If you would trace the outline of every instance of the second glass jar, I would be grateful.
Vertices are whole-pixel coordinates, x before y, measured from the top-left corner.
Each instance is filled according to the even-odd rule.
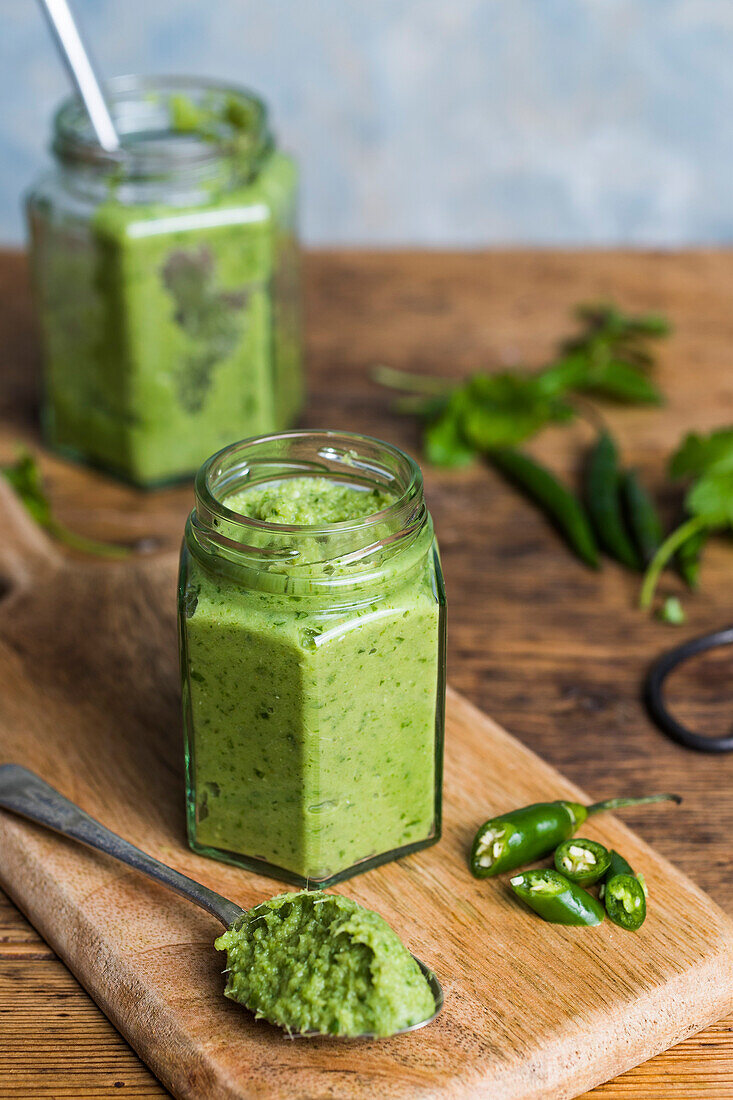
[[[264,103],[246,91],[193,79],[126,77],[109,83],[109,100],[122,140],[121,150],[109,153],[98,147],[80,101],[70,98],[55,115],[53,144],[56,166],[35,185],[27,199],[35,293],[45,362],[44,429],[54,448],[146,487],[193,474],[206,457],[235,438],[289,427],[300,409],[302,393],[299,305],[299,260],[296,227],[297,172],[292,160],[275,148]]]
[[[196,506],[188,521],[182,554],[179,597],[190,842],[194,850],[302,885],[324,886],[437,841],[440,831],[445,676],[445,599],[438,551],[417,465],[399,450],[369,438],[334,432],[291,432],[234,445],[208,460],[196,478]],[[335,498],[347,519],[304,523],[303,501],[317,501],[325,518]],[[259,513],[245,514],[251,494],[260,502]]]

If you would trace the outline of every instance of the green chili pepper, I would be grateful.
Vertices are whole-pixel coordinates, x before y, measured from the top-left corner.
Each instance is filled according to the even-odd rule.
[[[604,920],[604,910],[597,900],[580,886],[553,869],[541,869],[524,872],[509,880],[514,893],[541,917],[545,920],[554,923],[579,926],[595,926]]]
[[[611,863],[611,853],[601,844],[592,840],[577,837],[564,842],[556,849],[554,857],[555,868],[573,883],[582,886],[592,885],[604,877]]]
[[[678,570],[682,578],[689,588],[694,590],[698,587],[700,571],[702,551],[709,538],[709,530],[702,529],[697,531],[681,544],[676,553],[676,562]]]
[[[619,874],[633,875],[634,873],[631,866],[626,859],[615,850],[610,849],[610,861],[606,877],[606,881]]]
[[[630,531],[642,561],[646,566],[653,557],[663,540],[663,528],[654,503],[639,479],[635,471],[629,470],[622,475],[621,487],[623,502]]]
[[[484,878],[515,869],[549,854],[560,844],[571,837],[591,814],[632,806],[668,801],[681,802],[679,795],[661,794],[636,798],[617,798],[595,803],[587,807],[571,801],[561,800],[533,804],[487,820],[476,832],[469,860],[470,870],[475,877]]]
[[[587,474],[586,492],[588,510],[600,543],[612,557],[631,569],[640,570],[641,562],[625,528],[622,512],[620,494],[620,477],[616,447],[610,435],[603,431],[591,452]]]
[[[609,919],[625,930],[636,931],[642,926],[646,917],[646,908],[647,890],[643,877],[635,874],[626,860],[615,851],[612,851],[609,869],[600,892]]]
[[[598,551],[592,529],[581,503],[549,470],[520,451],[510,448],[501,448],[488,452],[489,459],[497,468],[540,507],[555,525],[570,547],[587,564],[596,570],[599,566]]]

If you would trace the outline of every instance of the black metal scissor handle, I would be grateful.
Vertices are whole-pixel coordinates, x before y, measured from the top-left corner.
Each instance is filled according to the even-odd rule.
[[[718,753],[733,751],[733,734],[716,737],[705,736],[690,729],[675,719],[666,708],[663,692],[666,678],[674,669],[687,660],[710,649],[733,644],[733,626],[687,641],[661,656],[652,666],[647,675],[644,690],[645,702],[652,718],[659,728],[674,740],[687,747],[703,752]]]

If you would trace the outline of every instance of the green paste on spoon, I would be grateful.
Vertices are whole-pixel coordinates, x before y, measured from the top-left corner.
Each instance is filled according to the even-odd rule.
[[[397,935],[381,916],[340,895],[304,891],[279,895],[254,907],[234,926],[215,941],[216,949],[228,952],[226,996],[244,1005],[257,1016],[294,1033],[309,1032],[345,1036],[371,1035],[384,1037],[429,1018],[435,1011],[434,998],[424,974]]]

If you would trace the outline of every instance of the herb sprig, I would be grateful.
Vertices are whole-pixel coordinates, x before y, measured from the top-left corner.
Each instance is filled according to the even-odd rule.
[[[559,355],[538,371],[476,372],[463,383],[405,372],[382,366],[375,369],[374,378],[379,384],[408,394],[394,402],[395,411],[419,416],[424,421],[423,444],[427,459],[435,465],[457,468],[499,448],[518,446],[550,424],[568,422],[584,412],[576,397],[584,394],[630,404],[662,404],[662,394],[648,375],[653,362],[651,343],[670,332],[666,320],[655,314],[632,315],[605,304],[578,307],[580,331],[562,345]]]
[[[696,585],[699,565],[699,553],[704,543],[711,534],[729,531],[733,526],[733,427],[725,427],[705,436],[695,433],[689,433],[669,461],[669,474],[672,479],[688,479],[689,484],[685,497],[686,519],[665,538],[649,564],[641,589],[640,604],[644,610],[651,607],[658,582],[663,571],[677,554],[684,561],[694,561],[695,566],[689,577],[691,584]],[[694,550],[694,558],[685,555],[685,548]]]
[[[639,603],[643,609],[651,608],[662,572],[672,563],[689,588],[697,588],[702,550],[712,535],[733,530],[733,427],[724,427],[706,436],[691,432],[670,459],[668,471],[671,480],[686,479],[685,516],[681,524],[664,537],[656,506],[634,471],[620,465],[617,448],[596,406],[585,402],[587,396],[632,404],[661,405],[663,396],[651,378],[654,343],[671,331],[667,320],[656,314],[633,315],[607,304],[582,306],[577,311],[580,331],[562,344],[557,357],[537,371],[476,372],[462,383],[379,366],[374,378],[385,387],[404,392],[393,404],[394,411],[419,416],[423,422],[423,445],[427,460],[442,467],[461,467],[482,456],[540,507],[559,530],[569,546],[589,567],[599,567],[599,547],[620,563],[644,573]],[[596,442],[590,450],[584,497],[578,497],[549,470],[517,448],[547,426],[566,422],[583,415],[597,429]],[[678,596],[668,597],[656,613],[661,620],[679,625],[685,618]]]
[[[626,403],[660,405],[663,397],[649,375],[653,362],[651,343],[669,332],[668,322],[656,314],[632,315],[610,305],[581,306],[576,312],[580,330],[561,345],[558,355],[538,371],[476,372],[463,383],[379,367],[374,378],[388,388],[404,391],[393,405],[395,411],[419,416],[423,422],[423,448],[428,461],[443,467],[462,467],[482,456],[545,513],[577,556],[593,569],[600,566],[598,544],[624,565],[641,570],[661,539],[655,539],[658,524],[652,504],[634,473],[618,467],[617,449],[597,408],[586,400],[588,396],[609,398]],[[580,499],[548,469],[517,447],[549,425],[566,423],[580,415],[589,420],[597,430],[597,442],[591,453],[586,499]]]
[[[120,559],[129,556],[131,552],[129,547],[105,543],[73,532],[54,516],[50,502],[44,488],[40,470],[35,458],[26,450],[20,452],[14,464],[0,465],[0,474],[5,478],[21,501],[32,518],[56,540],[73,549],[86,553],[102,557]]]

